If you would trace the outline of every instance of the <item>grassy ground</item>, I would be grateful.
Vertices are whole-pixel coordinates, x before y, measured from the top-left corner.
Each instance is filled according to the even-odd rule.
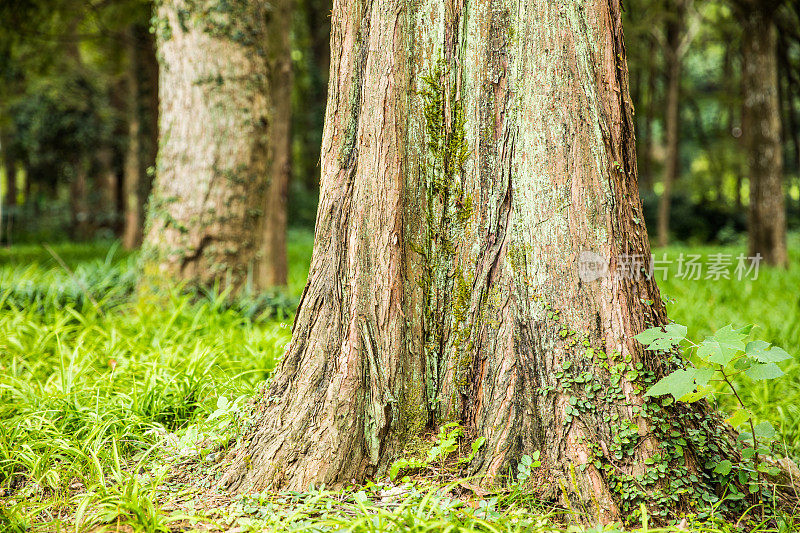
[[[272,370],[289,338],[290,310],[299,297],[308,268],[312,236],[296,231],[290,236],[290,287],[287,293],[229,303],[224,299],[175,291],[166,302],[133,301],[135,257],[127,256],[109,244],[56,246],[52,252],[33,246],[0,251],[0,531],[94,531],[98,524],[120,531],[167,531],[172,527],[188,528],[195,522],[193,493],[169,482],[170,465],[182,461],[211,467],[218,458],[220,445],[227,442],[239,407]],[[237,500],[203,517],[199,523],[237,530],[356,531],[555,531],[559,510],[540,508],[515,486],[497,495],[480,494],[464,482],[456,493],[473,495],[456,499],[449,490],[381,482],[341,493],[314,487],[303,493],[258,494]],[[670,316],[689,327],[690,337],[697,338],[729,323],[760,325],[759,338],[778,344],[797,357],[800,344],[800,243],[794,240],[792,271],[762,270],[756,281],[695,281],[670,278],[661,282],[662,292],[671,299]],[[788,376],[764,385],[741,384],[740,391],[757,414],[780,428],[789,454],[800,457],[800,365],[793,360],[783,366]],[[670,257],[691,253],[740,253],[739,248],[670,248]],[[704,525],[706,531],[728,531],[732,527]],[[790,519],[777,530],[786,531],[793,527]]]

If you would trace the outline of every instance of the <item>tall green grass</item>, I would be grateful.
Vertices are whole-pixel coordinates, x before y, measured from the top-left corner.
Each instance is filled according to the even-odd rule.
[[[45,525],[60,522],[59,510],[75,506],[79,493],[107,494],[135,461],[154,446],[173,448],[179,453],[194,450],[195,442],[210,432],[225,438],[218,418],[210,429],[206,422],[217,409],[221,398],[241,400],[253,394],[255,385],[267,378],[289,339],[289,313],[268,308],[278,298],[285,310],[295,305],[308,267],[309,235],[298,234],[292,244],[291,292],[280,293],[265,304],[252,297],[231,301],[225,297],[176,291],[156,303],[132,297],[136,277],[135,257],[119,255],[115,246],[61,245],[53,250],[66,267],[44,248],[23,247],[17,256],[13,250],[2,253],[0,272],[0,486],[18,506],[24,502],[30,519]],[[46,504],[37,511],[37,502]]]

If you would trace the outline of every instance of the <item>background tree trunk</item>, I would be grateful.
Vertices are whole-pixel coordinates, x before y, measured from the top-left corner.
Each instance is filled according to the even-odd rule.
[[[69,192],[71,216],[71,227],[72,239],[80,241],[87,240],[92,237],[92,223],[93,213],[90,206],[89,199],[89,186],[86,166],[86,162],[82,160],[78,160],[73,163]]]
[[[146,202],[152,187],[152,176],[147,170],[155,166],[158,146],[158,68],[154,38],[147,27],[135,25],[130,28],[127,34],[128,39],[127,48],[128,61],[126,81],[128,90],[127,105],[128,142],[125,155],[123,192],[124,214],[123,244],[126,249],[134,249],[142,244]]]
[[[663,189],[659,203],[657,232],[658,236],[658,246],[665,247],[669,242],[671,199],[672,187],[679,177],[680,165],[680,89],[682,72],[683,54],[682,50],[685,30],[686,6],[686,0],[674,0],[667,2],[669,12],[666,33],[666,49],[665,57],[667,65],[665,125],[666,141],[666,155],[665,166],[662,183]]]
[[[639,177],[640,191],[652,192],[654,180],[653,175],[653,147],[654,143],[653,136],[653,125],[657,100],[657,88],[656,84],[657,70],[654,62],[649,62],[647,70],[646,98],[644,106],[642,134],[644,138],[642,144],[643,153],[639,155],[642,164],[642,168]],[[652,57],[656,57],[656,42],[652,39],[648,39],[648,46]]]
[[[283,1],[268,3],[253,0],[220,4],[220,9],[206,13],[181,0],[162,2],[156,23],[160,63],[160,143],[156,180],[149,210],[149,228],[146,236],[144,281],[183,280],[192,285],[210,286],[219,281],[221,289],[250,287],[263,281],[285,282],[260,275],[263,261],[286,262],[283,250],[262,251],[262,239],[276,231],[265,226],[271,221],[281,223],[286,218],[266,212],[268,191],[271,180],[284,180],[283,174],[276,179],[275,172],[286,173],[285,167],[275,168],[277,150],[271,130],[284,131],[276,123],[287,115],[277,113],[270,80],[281,75],[283,63],[270,46],[290,29]],[[285,273],[285,266],[274,271]]]
[[[749,217],[749,255],[760,254],[768,264],[787,267],[785,196],[783,189],[783,158],[781,140],[780,108],[777,90],[778,85],[777,70],[776,31],[770,10],[755,6],[743,8],[743,69],[742,74],[743,96],[743,129],[746,144],[750,184]]]
[[[272,2],[273,8],[270,13],[271,29],[268,33],[267,48],[271,55],[271,67],[269,73],[269,84],[273,115],[268,139],[271,155],[268,165],[269,183],[263,209],[264,214],[261,225],[260,255],[255,283],[256,287],[268,287],[286,284],[288,271],[286,245],[287,213],[288,190],[291,172],[291,110],[292,76],[291,47],[288,28],[291,23],[291,1]],[[279,27],[282,31],[276,31]]]
[[[117,201],[118,177],[116,172],[114,160],[114,149],[110,146],[103,146],[98,149],[95,154],[94,170],[96,174],[93,181],[95,190],[90,191],[90,201],[94,206],[92,220],[94,228],[106,228],[113,231],[118,220]]]
[[[285,356],[273,381],[257,399],[221,484],[233,490],[304,489],[311,482],[337,486],[385,472],[389,463],[445,421],[460,421],[470,438],[486,438],[469,469],[489,484],[514,471],[522,455],[540,451],[542,466],[534,482],[541,497],[559,500],[580,514],[604,521],[635,517],[642,502],[657,516],[689,510],[689,501],[713,494],[708,442],[731,454],[717,420],[705,415],[702,403],[675,409],[641,396],[666,363],[631,339],[634,334],[667,319],[655,281],[639,275],[650,252],[637,188],[633,124],[618,0],[555,3],[525,0],[510,7],[500,0],[482,3],[380,1],[341,0],[332,13],[331,74],[322,156],[322,184],[312,265]],[[579,275],[579,262],[588,258],[610,266],[610,275],[595,280]],[[686,441],[675,446],[673,432]]]
[[[6,180],[6,192],[5,203],[11,207],[15,206],[17,202],[17,162],[13,156],[10,146],[10,138],[7,134],[3,134],[0,138],[0,148],[2,148],[2,154],[3,164]]]

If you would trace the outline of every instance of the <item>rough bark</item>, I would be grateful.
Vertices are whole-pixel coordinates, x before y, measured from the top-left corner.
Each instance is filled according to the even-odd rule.
[[[769,10],[756,5],[743,8],[743,70],[742,74],[743,96],[743,130],[747,152],[750,187],[749,210],[749,252],[751,256],[761,255],[768,264],[784,267],[789,266],[786,244],[786,225],[785,202],[783,187],[783,158],[781,140],[781,127],[777,72],[776,29]]]
[[[686,0],[675,0],[667,3],[670,10],[670,17],[667,22],[665,59],[667,66],[665,124],[666,150],[665,166],[662,183],[663,187],[659,205],[657,226],[658,245],[662,247],[667,245],[669,241],[670,216],[672,187],[679,177],[680,165],[680,89],[682,72],[683,54],[682,50],[685,28]]]
[[[643,351],[632,335],[667,319],[656,284],[622,259],[650,256],[637,187],[633,125],[619,1],[555,2],[532,0],[473,2],[338,1],[332,13],[331,76],[322,155],[322,187],[311,270],[281,367],[267,388],[255,399],[220,486],[239,491],[279,488],[304,489],[311,482],[337,486],[384,473],[390,463],[443,422],[460,421],[470,437],[487,439],[469,467],[486,485],[502,481],[524,455],[540,451],[542,464],[534,484],[541,496],[558,500],[593,522],[634,518],[642,502],[657,516],[676,515],[714,490],[709,445],[733,454],[723,427],[700,403],[678,408],[643,398],[643,389],[668,365],[663,356]],[[593,281],[579,277],[578,261],[586,251],[611,261],[610,275]]]
[[[127,33],[127,52],[128,60],[126,80],[127,88],[127,143],[124,166],[123,194],[124,214],[123,245],[126,249],[133,249],[142,245],[145,214],[145,206],[152,187],[152,176],[147,170],[155,166],[158,143],[158,63],[156,59],[155,42],[153,36],[146,27],[135,25]]]
[[[289,27],[287,0],[267,3],[254,0],[227,2],[196,0],[165,1],[158,7],[157,34],[160,71],[160,143],[153,195],[149,206],[143,281],[159,283],[163,280],[182,280],[191,285],[212,286],[218,282],[220,289],[259,289],[262,282],[284,283],[278,276],[286,267],[265,267],[262,263],[286,263],[284,250],[262,250],[264,236],[284,232],[268,225],[285,223],[285,215],[266,212],[283,208],[284,202],[270,200],[268,191],[285,191],[285,158],[274,134],[282,131],[285,116],[273,94],[275,80],[288,84],[283,71],[284,60],[275,55],[284,52],[283,44]],[[264,271],[278,274],[261,276]]]

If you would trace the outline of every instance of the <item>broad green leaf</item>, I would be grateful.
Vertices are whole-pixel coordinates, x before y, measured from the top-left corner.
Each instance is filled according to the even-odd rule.
[[[762,363],[775,363],[790,359],[793,359],[791,355],[781,348],[773,346],[770,350],[770,343],[763,341],[752,341],[747,344],[745,352],[750,357]]]
[[[685,395],[679,398],[679,401],[686,403],[693,403],[707,396],[713,389],[707,386],[709,382],[715,373],[714,369],[708,368],[694,368],[694,380],[696,384],[697,391]]]
[[[755,363],[745,370],[745,374],[752,379],[758,381],[772,379],[780,377],[784,375],[783,371],[774,363],[760,364],[762,363]]]
[[[729,474],[733,466],[731,460],[723,460],[718,463],[714,469],[714,472],[720,474],[725,475]]]
[[[744,335],[749,335],[753,328],[754,328],[754,324],[749,324],[735,330],[733,330]]]
[[[686,368],[675,371],[660,380],[649,389],[645,394],[646,397],[651,396],[659,396],[667,394],[671,394],[676,400],[695,391],[697,387],[695,380],[698,377],[707,384],[709,378],[707,369]]]
[[[668,350],[679,344],[685,337],[688,331],[686,326],[674,323],[662,327],[656,327],[650,328],[633,337],[646,346],[647,350]]]
[[[741,408],[736,411],[726,420],[732,427],[736,428],[754,416],[750,410],[745,408]]]
[[[740,352],[745,351],[745,345],[743,339],[747,336],[734,330],[730,324],[720,329],[712,336],[706,338],[701,344],[697,351],[698,356],[711,362],[725,366]]]
[[[390,467],[389,475],[390,479],[394,480],[398,475],[401,470],[406,469],[410,469],[423,468],[427,466],[427,463],[424,462],[417,459],[410,459],[402,458],[394,461]]]
[[[708,396],[714,390],[712,387],[704,386],[700,386],[697,391],[685,395],[679,398],[679,401],[686,403],[693,403],[698,401]]]
[[[755,432],[758,438],[762,438],[773,439],[776,435],[776,431],[772,425],[768,421],[764,421],[755,426]]]
[[[694,379],[699,387],[705,387],[709,382],[715,374],[715,370],[710,368],[696,368],[692,370],[696,371],[695,372]]]

